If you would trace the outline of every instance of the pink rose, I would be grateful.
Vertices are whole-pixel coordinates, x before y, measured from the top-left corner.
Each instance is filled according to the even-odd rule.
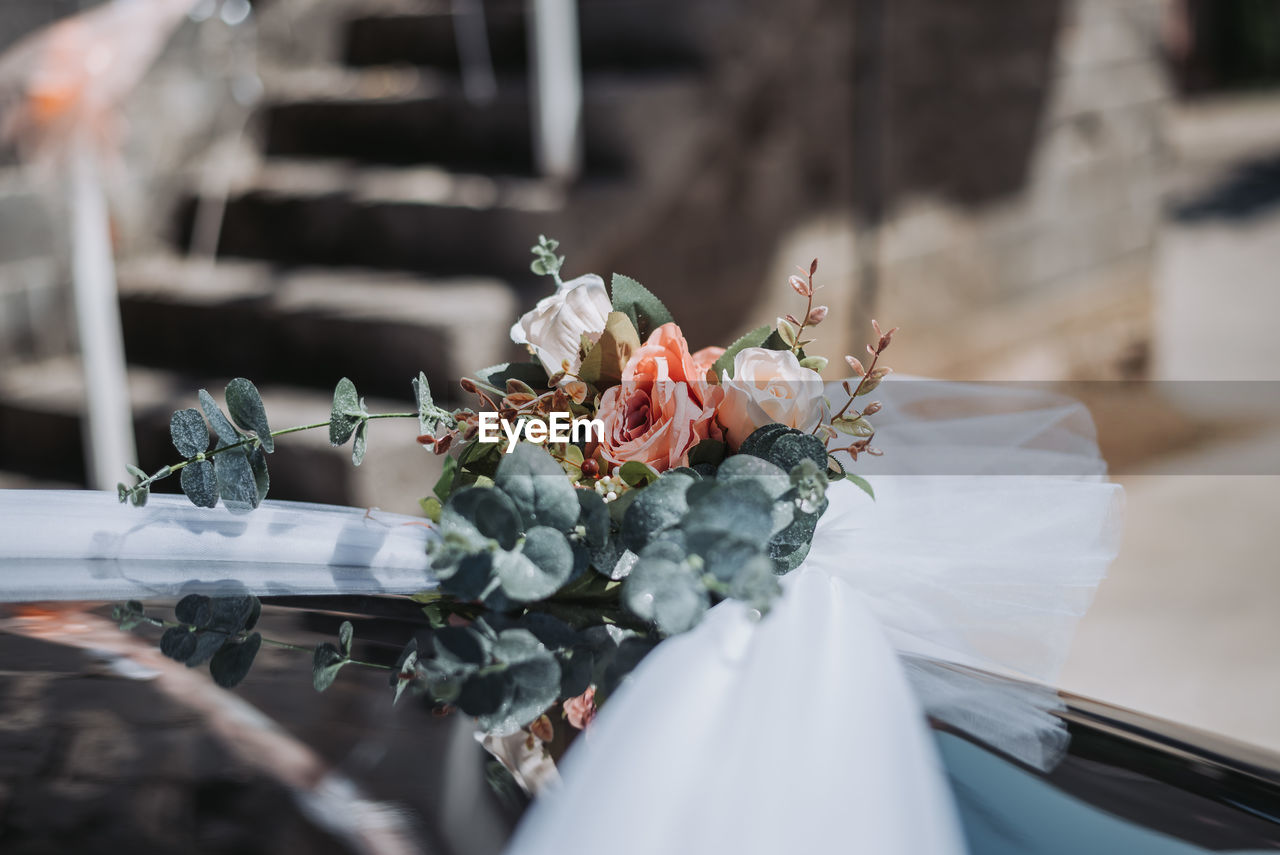
[[[695,374],[699,377],[705,377],[707,372],[711,370],[714,364],[725,352],[725,348],[722,347],[710,346],[693,353],[691,357]]]
[[[709,349],[699,352],[700,360],[695,361],[678,326],[669,322],[653,331],[647,342],[634,352],[624,368],[621,383],[604,391],[597,416],[604,422],[605,434],[601,449],[604,457],[616,466],[631,460],[639,460],[660,471],[687,464],[688,450],[706,438],[722,438],[714,416],[720,393],[719,387],[706,381],[706,367],[699,368],[700,363],[705,363]]]

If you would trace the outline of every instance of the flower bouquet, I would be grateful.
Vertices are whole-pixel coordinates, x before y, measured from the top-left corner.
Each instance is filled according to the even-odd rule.
[[[435,532],[428,545],[432,577],[414,597],[433,625],[428,643],[409,642],[389,676],[396,699],[409,690],[476,719],[487,746],[529,791],[535,790],[571,733],[585,727],[630,670],[663,639],[692,629],[714,603],[733,598],[763,616],[781,593],[779,578],[805,560],[832,481],[848,478],[870,495],[871,487],[844,465],[870,453],[877,403],[865,401],[890,369],[878,364],[894,333],[877,328],[868,366],[845,356],[855,375],[830,402],[819,374],[828,361],[807,351],[828,309],[815,303],[817,260],[788,280],[805,308],[723,346],[692,351],[670,313],[656,296],[630,277],[614,275],[610,288],[594,273],[563,282],[556,240],[539,238],[531,269],[554,280],[556,290],[516,323],[511,337],[531,351],[532,360],[493,366],[459,381],[474,406],[449,409],[435,402],[424,374],[414,380],[415,411],[371,414],[350,379],[338,382],[327,422],[273,431],[254,384],[238,378],[226,387],[226,413],[206,390],[199,390],[199,407],[176,411],[171,420],[172,443],[183,460],[119,488],[119,500],[145,504],[152,483],[175,474],[194,505],[242,512],[258,507],[269,491],[267,461],[279,436],[327,427],[333,445],[352,444],[352,462],[361,465],[372,419],[417,419],[417,443],[444,457],[443,474],[421,506]],[[145,623],[165,629],[159,643],[164,653],[191,666],[207,663],[217,683],[232,687],[246,675],[263,640],[254,628],[261,605],[254,596],[210,597],[194,593],[177,602],[172,621],[150,616],[137,601],[118,606],[115,615],[125,629]],[[344,623],[337,639],[314,648],[313,685],[324,691],[353,659],[351,624]]]

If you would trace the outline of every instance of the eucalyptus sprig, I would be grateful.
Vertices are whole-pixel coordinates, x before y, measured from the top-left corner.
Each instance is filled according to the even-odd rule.
[[[175,449],[185,459],[148,474],[132,464],[126,467],[139,480],[134,485],[118,484],[118,500],[144,506],[154,483],[179,472],[182,492],[198,507],[214,508],[220,501],[231,510],[241,511],[255,509],[266,497],[270,484],[266,456],[274,451],[276,438],[294,433],[328,427],[331,444],[339,447],[354,437],[352,459],[358,467],[366,454],[368,422],[376,419],[417,418],[422,434],[455,423],[455,415],[434,404],[424,373],[412,382],[418,407],[416,412],[390,413],[370,413],[351,380],[344,378],[336,386],[329,420],[275,430],[270,428],[261,396],[253,382],[239,377],[230,382],[225,390],[226,414],[206,389],[198,390],[200,409],[190,408],[174,411],[170,423],[170,436]],[[214,436],[217,445],[209,447]]]

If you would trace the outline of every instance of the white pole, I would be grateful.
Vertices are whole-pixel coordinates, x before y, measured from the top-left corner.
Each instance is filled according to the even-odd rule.
[[[120,480],[128,480],[125,465],[136,462],[136,453],[107,208],[96,166],[94,153],[83,133],[75,138],[69,150],[69,193],[73,266],[73,286],[75,310],[86,393],[82,424],[90,487],[112,490]]]
[[[576,0],[528,0],[526,8],[530,27],[530,57],[534,112],[532,117],[534,151],[537,167],[543,175],[569,181],[579,174],[582,157],[582,80]]]

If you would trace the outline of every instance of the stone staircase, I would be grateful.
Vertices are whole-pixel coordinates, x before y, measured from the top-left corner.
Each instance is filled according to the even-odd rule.
[[[343,0],[317,0],[309,27],[336,30],[330,57],[263,48],[265,98],[252,125],[257,151],[239,167],[227,200],[216,262],[184,257],[199,196],[180,203],[170,251],[120,263],[120,293],[140,461],[149,471],[173,460],[166,429],[172,409],[193,405],[201,385],[218,395],[228,378],[247,375],[261,388],[273,426],[322,421],[337,377],[350,376],[375,409],[409,410],[410,379],[423,369],[440,396],[451,397],[458,375],[512,356],[505,330],[546,286],[529,274],[527,249],[540,233],[556,235],[571,249],[570,273],[600,268],[616,255],[621,233],[643,217],[652,219],[690,168],[707,95],[705,67],[714,52],[710,26],[720,5],[590,0],[581,4],[585,90],[585,174],[570,187],[536,176],[533,169],[523,2],[485,3],[498,90],[492,101],[474,104],[463,95],[450,15],[428,3],[352,4]],[[80,421],[84,383],[74,356],[18,360],[0,372],[0,470],[23,482],[84,483]],[[412,442],[413,428],[389,421],[374,431],[369,458],[359,471],[317,431],[282,442],[272,461],[272,497],[373,505],[411,511],[433,482],[436,461]],[[284,5],[264,6],[264,19]]]

